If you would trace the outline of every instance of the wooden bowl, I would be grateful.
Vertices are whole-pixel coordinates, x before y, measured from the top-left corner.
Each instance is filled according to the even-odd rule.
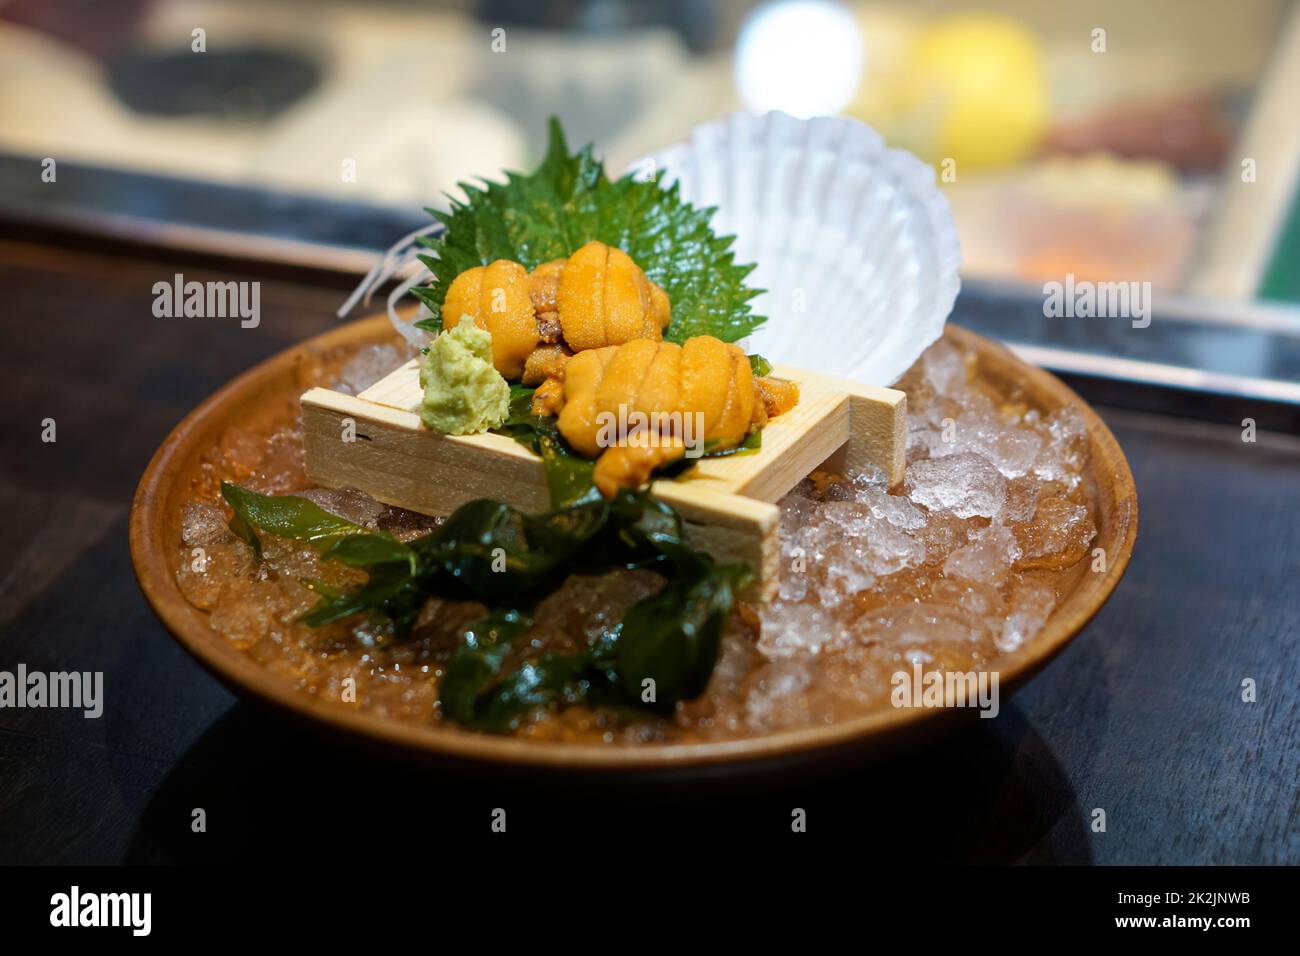
[[[836,723],[732,741],[631,746],[540,742],[478,733],[447,725],[418,726],[381,718],[299,692],[235,648],[208,626],[208,614],[188,603],[177,586],[181,514],[204,453],[216,446],[228,425],[267,429],[293,420],[304,383],[303,370],[356,347],[393,341],[393,331],[383,315],[340,327],[272,357],[221,388],[182,421],[155,454],[138,486],[131,515],[130,545],[139,585],[160,619],[182,645],[231,690],[270,704],[277,710],[366,739],[370,743],[422,757],[509,767],[557,768],[619,774],[623,772],[706,775],[828,761],[857,761],[929,738],[977,712],[972,709],[887,709]],[[1079,397],[1052,375],[1017,360],[1006,348],[951,324],[944,334],[953,345],[976,356],[976,375],[1002,394],[1014,389],[1045,413],[1070,403],[1080,410],[1086,422],[1091,446],[1086,482],[1092,495],[1098,534],[1092,546],[1105,549],[1108,568],[1102,573],[1080,573],[1037,636],[1020,649],[997,660],[1002,700],[1030,679],[1086,625],[1120,581],[1135,543],[1138,513],[1135,488],[1126,459],[1109,429]]]

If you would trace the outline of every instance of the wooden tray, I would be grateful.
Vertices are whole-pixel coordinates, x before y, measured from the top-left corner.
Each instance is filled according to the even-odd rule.
[[[280,353],[233,380],[184,418],[157,451],[138,485],[131,516],[130,545],[139,584],[154,610],[179,642],[229,688],[309,723],[418,758],[503,768],[527,767],[609,774],[639,773],[706,778],[755,769],[771,770],[831,761],[857,761],[930,738],[959,722],[974,719],[976,709],[883,709],[841,722],[732,741],[632,746],[552,743],[481,734],[447,724],[414,727],[301,693],[231,645],[208,625],[208,614],[187,602],[177,586],[181,513],[204,458],[230,426],[271,429],[292,420],[303,392],[301,370],[317,363],[322,355],[394,340],[394,333],[383,316],[349,324]],[[1138,516],[1136,493],[1126,459],[1107,427],[1077,395],[1053,376],[1020,361],[997,344],[950,324],[944,338],[975,358],[975,374],[993,389],[1007,394],[1013,387],[1044,414],[1068,403],[1080,409],[1089,431],[1090,457],[1086,478],[1098,531],[1094,546],[1104,548],[1109,559],[1105,573],[1080,575],[1036,637],[1015,652],[997,660],[1003,702],[1060,652],[1094,615],[1121,579],[1135,544]]]
[[[761,449],[742,455],[699,460],[677,478],[655,482],[652,491],[682,514],[687,540],[723,561],[745,562],[757,572],[748,599],[769,600],[779,586],[779,514],[775,503],[813,470],[837,455],[836,467],[859,473],[872,466],[880,468],[895,485],[904,477],[907,396],[895,389],[874,387],[779,365],[772,376],[799,384],[800,402],[763,428]],[[357,396],[320,388],[309,389],[301,398],[308,475],[317,485],[360,489],[381,502],[431,515],[446,515],[472,499],[489,497],[533,513],[551,509],[541,459],[516,441],[500,435],[443,436],[423,428],[416,412],[423,394],[418,381],[418,360],[412,360]]]

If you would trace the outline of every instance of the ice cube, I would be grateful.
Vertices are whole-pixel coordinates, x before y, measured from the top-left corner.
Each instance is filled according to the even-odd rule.
[[[806,526],[815,519],[821,504],[811,498],[792,492],[780,501],[780,518],[781,530],[783,537]]]
[[[860,621],[860,629],[874,639],[892,644],[902,649],[920,647],[932,653],[946,645],[964,647],[979,639],[983,632],[983,622],[975,620],[967,611],[933,602],[921,602],[882,608]]]
[[[940,340],[930,347],[923,355],[921,361],[924,380],[937,395],[947,397],[961,396],[968,391],[966,367],[962,354],[946,341]]]
[[[779,599],[786,601],[801,601],[807,596],[810,580],[810,576],[806,569],[793,560],[783,559],[780,572]]]
[[[924,561],[925,543],[913,530],[924,526],[924,517],[916,507],[902,498],[893,503],[882,500],[892,497],[877,491],[872,505],[864,505],[861,501],[829,502],[823,506],[825,516],[841,534],[827,536],[820,553],[835,571],[835,579],[847,585],[856,575],[862,578],[860,590],[872,586],[874,574],[887,575]]]
[[[1007,498],[1003,513],[1004,520],[1014,523],[1028,521],[1032,518],[1036,509],[1039,490],[1039,484],[1036,478],[1029,477],[1012,480],[1008,483]]]
[[[1011,530],[1001,524],[992,524],[969,543],[950,554],[944,564],[944,576],[991,584],[997,583],[1007,575],[1020,554],[1020,549]]]
[[[230,531],[225,513],[218,505],[206,502],[187,502],[183,508],[181,522],[181,535],[183,543],[190,547],[207,547],[233,540],[233,535]]]
[[[824,645],[836,641],[841,633],[841,629],[827,609],[819,604],[790,602],[778,599],[760,607],[759,612],[761,626],[757,649],[770,659],[793,655],[818,653]]]
[[[345,488],[339,489],[316,488],[296,493],[301,497],[308,499],[327,512],[363,527],[373,529],[378,527],[380,517],[386,509],[385,505],[357,490]]]
[[[823,518],[835,524],[844,534],[851,536],[861,536],[866,534],[870,528],[870,511],[862,506],[855,498],[851,500],[836,500],[827,502],[821,506]]]
[[[995,639],[995,645],[1000,652],[1008,653],[1015,650],[1034,637],[1042,628],[1054,607],[1056,598],[1050,587],[1036,583],[1026,583],[1015,590],[1010,604],[1010,608],[999,634]]]
[[[915,462],[908,468],[907,483],[911,500],[922,505],[931,511],[947,511],[961,518],[980,516],[992,518],[998,516],[1005,505],[1007,480],[989,460],[977,454],[964,452],[940,458]]]
[[[1033,467],[1042,447],[1042,441],[1035,432],[989,419],[974,419],[964,416],[957,426],[957,433],[961,446],[965,449],[982,455],[991,461],[1006,478],[1015,478],[1025,475]]]
[[[873,517],[883,520],[897,528],[916,531],[924,528],[927,522],[927,514],[903,495],[891,495],[874,489],[869,493],[861,495],[859,501],[869,506]]]
[[[401,345],[393,344],[371,345],[358,349],[341,368],[334,386],[335,390],[354,395],[360,393],[415,356],[412,350],[404,341]]]
[[[871,570],[877,566],[878,556],[873,547],[847,542],[829,556],[824,570],[823,579],[830,592],[823,595],[823,604],[834,605],[872,587],[877,581]]]
[[[1059,568],[1071,565],[1083,557],[1097,531],[1086,506],[1058,497],[1048,497],[1039,502],[1034,515],[1030,521],[1016,526],[1015,532],[1022,551],[1021,568]]]
[[[888,485],[888,476],[884,469],[877,466],[868,466],[867,470],[851,476],[851,482],[856,492],[860,493],[870,490],[885,490]]]
[[[305,447],[301,430],[295,426],[279,428],[265,443],[260,460],[253,474],[244,483],[251,489],[263,494],[280,495],[297,491],[309,485],[305,470]]]
[[[771,661],[763,666],[747,681],[743,707],[746,724],[769,731],[785,726],[808,722],[810,715],[807,694],[813,680],[812,662],[806,657],[788,657]]]
[[[1055,411],[1043,420],[1049,437],[1036,458],[1033,469],[1034,474],[1046,481],[1060,482],[1068,489],[1074,489],[1081,479],[1082,468],[1087,459],[1087,430],[1082,414],[1071,405],[1065,405]]]

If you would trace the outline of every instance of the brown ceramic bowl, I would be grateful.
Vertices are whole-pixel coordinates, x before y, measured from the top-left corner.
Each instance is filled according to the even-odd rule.
[[[232,690],[272,705],[274,709],[365,739],[371,744],[420,756],[480,764],[593,771],[601,773],[724,774],[739,770],[866,759],[934,735],[976,711],[969,709],[888,709],[833,724],[726,742],[616,746],[538,742],[472,732],[447,725],[416,726],[388,720],[298,692],[232,646],[208,626],[207,614],[187,602],[177,586],[181,512],[204,453],[218,444],[223,431],[234,422],[245,428],[270,427],[293,420],[303,384],[302,369],[358,346],[392,341],[393,331],[381,315],[343,326],[275,356],[235,379],[205,401],[175,428],[151,461],[137,488],[130,523],[131,553],[141,589],[164,624],[190,653]],[[1026,400],[1046,413],[1067,403],[1075,405],[1086,419],[1091,445],[1087,479],[1099,532],[1093,546],[1106,550],[1108,570],[1095,574],[1081,561],[1074,583],[1036,638],[998,662],[1003,699],[1030,679],[1086,625],[1120,581],[1134,546],[1138,517],[1135,487],[1125,457],[1108,428],[1077,395],[1050,374],[1022,363],[1002,346],[950,324],[945,335],[955,346],[976,355],[976,375],[1002,394],[1017,388]]]

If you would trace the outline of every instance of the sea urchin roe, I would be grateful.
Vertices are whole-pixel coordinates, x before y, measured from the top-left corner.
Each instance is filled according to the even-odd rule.
[[[697,442],[713,451],[734,447],[765,417],[761,396],[757,396],[748,357],[736,346],[706,335],[690,338],[684,345],[639,338],[625,344],[580,352],[566,363],[562,406],[557,423],[561,434],[575,450],[588,457],[599,457],[596,474],[598,488],[609,497],[618,486],[635,487],[647,480],[653,470],[679,457],[689,443]],[[640,420],[653,435],[611,433],[610,423]],[[555,407],[554,388],[547,388],[547,402],[534,404],[539,411]],[[618,446],[632,445],[641,450],[629,453]]]
[[[671,317],[669,298],[660,287],[649,280],[639,266],[622,250],[592,240],[569,257],[560,275],[557,297],[557,308],[564,338],[574,352],[626,343],[635,339],[659,340]]]
[[[719,449],[733,446],[747,435],[754,415],[754,391],[748,361],[739,348],[706,335],[689,339],[685,345],[639,339],[622,345],[578,354],[568,364],[564,383],[565,405],[559,417],[559,430],[574,448],[591,457],[603,448],[598,439],[603,416],[618,416],[622,408],[627,415],[637,411],[653,422],[665,414],[700,416],[703,439]]]
[[[558,296],[560,281],[566,262],[563,258],[538,265],[529,275],[529,288],[531,301],[533,306],[541,342],[551,344],[560,342],[562,331],[558,310]]]
[[[668,296],[623,251],[592,240],[568,258],[544,262],[528,274],[520,263],[504,259],[463,271],[451,283],[442,306],[444,326],[450,328],[465,314],[492,335],[494,365],[505,378],[533,386],[558,373],[567,357],[575,351],[620,344],[638,338],[661,339],[672,313]]]
[[[572,353],[563,343],[538,346],[527,358],[521,380],[522,384],[536,386],[549,379],[562,380],[566,364]]]
[[[674,437],[666,437],[642,444],[626,444],[607,448],[597,460],[593,473],[593,483],[605,498],[613,497],[620,488],[636,488],[646,484],[655,471],[681,458],[685,450],[682,439]]]
[[[451,283],[442,307],[444,328],[454,328],[462,316],[467,315],[491,335],[492,361],[498,372],[507,379],[518,380],[523,372],[526,360],[539,343],[540,338],[530,295],[528,274],[519,263],[503,259],[462,272]]]
[[[754,383],[757,400],[762,403],[765,418],[774,418],[793,408],[798,403],[799,391],[797,383],[764,376],[755,376]]]
[[[459,435],[479,433],[501,425],[509,413],[510,386],[492,364],[492,336],[474,323],[470,316],[464,316],[456,327],[442,332],[433,342],[421,363],[419,379],[424,392],[419,411],[421,420],[427,428],[445,434]]]
[[[534,415],[541,416],[556,416],[564,406],[564,389],[563,380],[556,378],[549,378],[534,391],[531,406],[531,410]]]
[[[705,439],[715,449],[730,449],[742,440],[756,421],[752,370],[748,358],[739,347],[710,336],[696,336],[687,340],[682,347],[678,407],[683,411],[703,411]]]

